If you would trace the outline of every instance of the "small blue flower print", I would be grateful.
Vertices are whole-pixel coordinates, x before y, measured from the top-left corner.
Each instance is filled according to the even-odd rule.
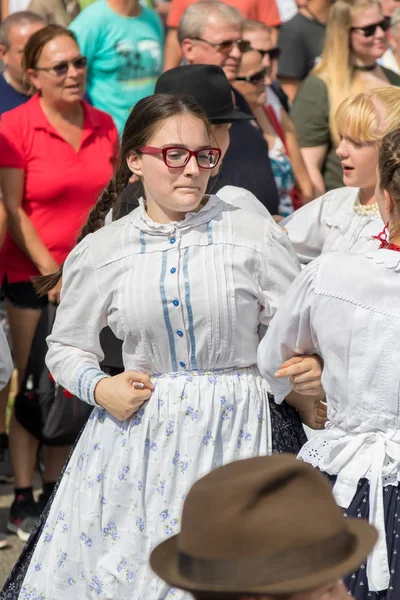
[[[187,468],[188,470],[189,463],[186,461],[181,461],[180,465],[180,469],[182,473],[186,472]]]
[[[118,531],[116,526],[114,522],[109,522],[103,529],[103,533],[104,537],[111,537],[112,540],[115,541],[119,538]]]
[[[126,565],[127,565],[127,561],[124,559],[123,558],[117,566],[117,571],[120,572],[121,572]]]
[[[141,491],[142,491],[143,487],[143,485],[142,481],[139,480],[138,483],[138,490]]]
[[[34,570],[38,572],[41,571],[42,567],[41,563],[36,563],[34,568],[36,569]]]
[[[169,526],[166,526],[165,529],[165,534],[169,536],[174,534],[174,530]]]
[[[262,409],[260,409],[257,416],[259,424],[261,424],[263,422]]]
[[[127,582],[131,582],[134,579],[135,575],[133,571],[127,571],[126,574],[126,580]]]
[[[218,383],[218,378],[216,374],[210,374],[208,377],[209,384],[210,383],[216,385],[217,381]]]
[[[93,482],[90,478],[89,478],[87,482],[87,484],[89,488],[93,488],[94,483]]]
[[[107,412],[105,409],[100,409],[98,412],[97,419],[99,423],[104,423],[106,418]]]
[[[173,465],[174,465],[178,464],[180,456],[180,452],[178,451],[176,451],[174,456],[172,460]]]
[[[136,524],[140,532],[143,532],[145,528],[144,522],[142,518],[141,517],[137,517],[136,522]]]
[[[241,430],[239,434],[239,438],[242,439],[245,437],[245,433],[244,430]]]
[[[89,582],[89,589],[90,591],[94,591],[97,595],[100,595],[101,594],[103,589],[103,585],[102,583],[97,576],[94,576],[91,582]]]
[[[163,510],[160,514],[160,517],[162,521],[164,521],[168,518],[169,514],[167,509]]]
[[[164,494],[165,486],[165,480],[161,480],[156,489],[159,494],[162,495]]]
[[[129,465],[124,465],[126,466],[123,466],[121,471],[119,475],[119,479],[120,481],[124,481],[126,480],[126,476],[129,472],[130,468]]]
[[[86,533],[82,533],[80,537],[80,540],[84,542],[88,547],[91,547],[93,542],[92,543],[92,539]]]
[[[175,423],[173,420],[170,420],[168,425],[166,429],[166,436],[169,437],[174,433],[174,429]]]
[[[62,511],[61,510],[58,514],[57,519],[57,521],[61,521],[64,520],[65,516],[65,513]]]
[[[146,438],[145,443],[145,447],[151,448],[149,449],[153,451],[157,450],[157,444],[153,442],[154,443],[151,443],[150,438]]]
[[[51,542],[53,537],[52,534],[47,533],[44,538],[44,544],[47,544]]]
[[[102,482],[103,480],[103,475],[104,474],[100,473],[96,476],[98,477],[96,478],[98,483]]]
[[[59,568],[63,566],[67,557],[67,553],[63,552],[61,552],[58,559],[57,564],[57,565]]]
[[[68,527],[67,524],[64,524],[62,527],[62,532],[65,533],[68,531]]]
[[[103,506],[105,506],[107,504],[107,500],[103,495],[100,500],[100,504]]]
[[[84,459],[84,454],[80,454],[78,458],[77,465],[79,471],[82,471],[83,467]]]
[[[164,406],[164,401],[162,399],[158,399],[158,408],[160,408]]]
[[[245,437],[246,442],[247,441],[251,441],[252,439],[252,435],[251,433],[247,433]]]
[[[141,424],[143,416],[145,411],[144,408],[142,408],[135,414],[135,418],[133,420],[132,424],[133,426],[137,426]]]
[[[101,446],[100,443],[96,443],[95,445],[94,443],[93,449],[94,451],[98,451],[101,450]]]
[[[211,430],[208,430],[202,441],[203,445],[208,446],[209,443],[212,439],[212,434]]]
[[[76,583],[74,579],[70,577],[67,581],[68,585],[72,586],[73,585]]]
[[[192,421],[195,421],[197,419],[198,415],[198,411],[196,410],[192,407],[188,407],[187,411],[186,412],[186,416],[190,417]]]

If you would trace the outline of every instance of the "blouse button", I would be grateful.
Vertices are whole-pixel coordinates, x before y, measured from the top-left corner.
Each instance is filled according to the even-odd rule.
[[[179,337],[183,337],[184,334],[183,331],[179,330],[176,331],[178,332],[176,332]]]
[[[179,363],[182,368],[186,368],[186,364],[185,363],[181,361],[180,363]]]
[[[174,306],[177,306],[175,307],[179,306],[179,302],[176,298],[175,300],[172,301],[174,302],[172,302]]]
[[[176,272],[176,268],[174,266],[172,269],[171,267],[170,273],[173,274]]]
[[[174,244],[176,242],[176,238],[174,237],[173,236],[170,240],[170,244]]]

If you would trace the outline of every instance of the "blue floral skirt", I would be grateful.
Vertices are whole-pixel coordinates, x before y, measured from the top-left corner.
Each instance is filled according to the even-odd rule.
[[[355,600],[400,600],[400,490],[400,486],[392,486],[390,485],[385,487],[383,496],[387,545],[388,550],[389,568],[391,574],[388,591],[370,592],[368,586],[366,563],[364,564],[355,572],[346,577],[344,581],[349,591],[353,596]],[[344,512],[345,516],[369,519],[369,483],[367,479],[361,479],[358,485],[357,491],[350,505]],[[327,476],[333,485],[336,480],[336,476]]]
[[[124,600],[186,598],[187,594],[169,588],[151,573],[147,564],[150,551],[159,541],[179,531],[180,514],[184,499],[193,482],[211,469],[236,459],[266,454],[272,450],[267,417],[270,413],[273,452],[298,452],[306,438],[296,411],[285,403],[278,407],[266,391],[265,383],[255,370],[247,369],[229,374],[212,374],[202,380],[194,378],[183,383],[178,379],[158,381],[151,401],[131,419],[125,422],[118,422],[102,409],[95,408],[74,450],[55,491],[0,596],[4,600],[68,600],[74,595],[81,600],[88,598]]]

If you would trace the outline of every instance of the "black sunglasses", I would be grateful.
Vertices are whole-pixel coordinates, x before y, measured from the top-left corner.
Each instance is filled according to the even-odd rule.
[[[51,67],[35,67],[35,70],[42,71],[53,72],[57,76],[63,76],[67,74],[70,65],[72,64],[76,70],[80,70],[84,69],[87,64],[87,57],[83,56],[74,59],[70,61],[63,61]]]
[[[213,43],[209,41],[199,37],[189,38],[196,41],[200,41],[209,45],[215,48],[218,52],[229,54],[235,44],[238,47],[239,51],[243,53],[247,52],[250,48],[250,43],[251,42],[239,39],[233,40],[226,40],[222,42],[218,43]]]
[[[250,47],[249,50],[256,50],[260,54],[263,59],[265,57],[264,56],[268,54],[271,61],[279,59],[281,52],[280,48],[276,47],[268,50],[261,50],[256,48]]]
[[[261,71],[257,72],[252,75],[248,76],[236,77],[235,80],[238,81],[245,81],[249,83],[256,84],[260,83],[260,82],[264,81],[265,78],[268,71],[267,69],[262,69]]]
[[[391,21],[390,17],[385,17],[382,21],[367,26],[361,27],[351,27],[350,31],[358,31],[362,33],[364,37],[372,37],[375,33],[378,27],[382,29],[385,33],[390,27],[390,23]]]

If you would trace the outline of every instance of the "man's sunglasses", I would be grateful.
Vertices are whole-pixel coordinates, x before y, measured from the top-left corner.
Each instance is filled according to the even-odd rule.
[[[257,84],[263,81],[268,73],[268,69],[265,68],[260,71],[257,72],[252,75],[248,76],[236,77],[235,80],[238,81],[245,81],[252,84]]]
[[[70,65],[73,65],[75,69],[79,70],[83,70],[87,64],[87,57],[82,56],[74,59],[70,61],[63,61],[51,67],[35,67],[35,70],[40,71],[45,71],[54,73],[57,76],[65,76],[67,73]]]
[[[226,40],[222,42],[218,43],[213,43],[199,37],[194,37],[190,39],[197,41],[200,41],[209,45],[216,49],[219,53],[220,52],[224,54],[229,54],[232,50],[233,46],[236,45],[241,53],[247,52],[250,48],[250,42],[245,40],[238,39],[234,40]]]
[[[391,21],[390,17],[385,17],[382,21],[367,26],[361,27],[351,27],[351,31],[357,31],[361,32],[364,37],[372,37],[375,33],[378,27],[382,29],[385,33],[390,27],[390,21]]]
[[[279,59],[281,52],[280,48],[276,47],[268,50],[262,50],[251,47],[250,46],[250,50],[256,50],[260,54],[263,59],[265,55],[268,55],[271,61]]]

